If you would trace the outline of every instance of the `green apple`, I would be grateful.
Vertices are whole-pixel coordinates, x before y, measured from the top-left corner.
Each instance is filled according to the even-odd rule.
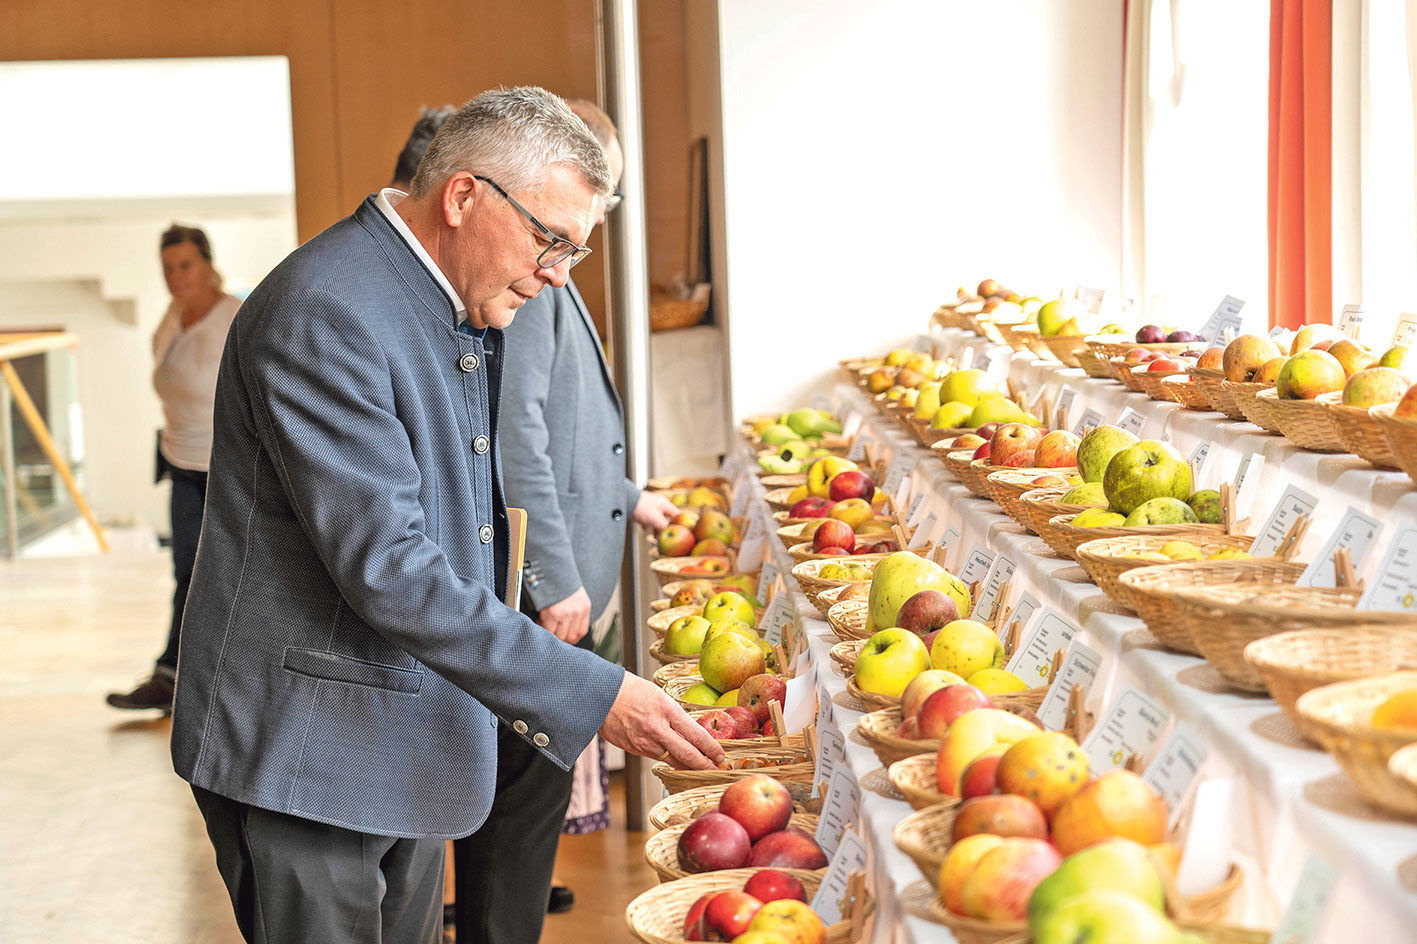
[[[941,403],[940,392],[941,383],[937,381],[927,381],[918,388],[917,398],[913,410],[914,417],[918,419],[930,419],[939,408]]]
[[[931,417],[931,427],[938,429],[962,428],[967,425],[975,407],[961,401],[951,401],[941,405]]]
[[[1095,507],[1106,507],[1107,501],[1102,484],[1098,482],[1086,482],[1071,489],[1062,495],[1058,500],[1060,504],[1081,505]]]
[[[722,591],[715,594],[706,601],[701,615],[712,622],[721,616],[733,616],[750,625],[755,622],[755,616],[751,604],[740,594],[734,591]]]
[[[941,383],[939,394],[941,402],[958,402],[972,407],[976,405],[986,396],[999,395],[998,385],[991,380],[985,371],[977,369],[966,369],[952,372]]]
[[[1071,524],[1076,527],[1119,527],[1125,524],[1126,516],[1109,511],[1104,507],[1093,507],[1080,512],[1072,519]]]
[[[895,626],[900,607],[912,596],[920,591],[930,589],[941,591],[954,601],[959,613],[970,613],[970,594],[966,585],[939,565],[910,551],[898,551],[881,560],[872,574],[869,593],[868,629],[874,631]]]
[[[801,435],[791,428],[781,424],[773,424],[765,429],[760,436],[762,442],[768,445],[779,445],[783,443],[801,439]]]
[[[832,421],[830,415],[814,409],[805,408],[790,411],[779,420],[803,438],[820,439]]]
[[[708,706],[715,706],[721,694],[705,682],[698,682],[693,685],[680,696],[679,700],[687,703]]]
[[[800,458],[785,459],[779,455],[759,456],[758,464],[767,474],[780,475],[788,475],[800,473],[805,466],[804,460]]]
[[[1221,500],[1219,492],[1213,489],[1204,489],[1196,492],[1189,498],[1188,503],[1201,523],[1217,524],[1221,522]]]
[[[898,626],[878,631],[867,640],[856,661],[854,675],[856,683],[863,690],[884,696],[899,697],[912,679],[920,673],[930,668],[930,655],[922,639],[914,633]]]
[[[1163,914],[1129,895],[1117,891],[1098,890],[1076,895],[1056,907],[1046,918],[1036,923],[1030,922],[1032,944],[1186,944],[1198,943],[1203,939],[1179,929]]]
[[[1378,360],[1377,366],[1392,368],[1399,370],[1410,376],[1417,376],[1417,350],[1407,345],[1395,345],[1384,352]]]
[[[1057,335],[1060,329],[1070,318],[1065,299],[1057,298],[1046,302],[1038,309],[1037,320],[1040,336],[1049,337]]]
[[[1002,396],[990,396],[980,400],[972,410],[964,426],[976,428],[989,423],[1027,422],[1033,418],[1012,400]]]
[[[1112,837],[1066,857],[1056,871],[1037,886],[1029,901],[1029,921],[1035,924],[1046,918],[1064,902],[1079,894],[1094,890],[1124,893],[1161,913],[1166,905],[1162,882],[1143,845],[1129,839]]]
[[[711,622],[705,631],[700,648],[714,638],[725,633],[735,633],[749,639],[759,639],[756,629],[744,623],[735,616],[726,615],[719,617]]]
[[[693,655],[699,653],[705,640],[705,635],[711,624],[701,616],[691,615],[677,619],[669,625],[664,636],[663,648],[666,653],[677,655]]]
[[[1103,425],[1094,428],[1083,436],[1077,447],[1077,463],[1079,472],[1085,483],[1102,482],[1107,467],[1113,456],[1125,448],[1138,442],[1138,438],[1128,431],[1112,425]]]
[[[1148,500],[1135,508],[1126,518],[1125,525],[1129,527],[1151,525],[1159,525],[1189,523],[1195,523],[1199,521],[1197,514],[1185,501],[1171,497],[1161,497]]]
[[[984,669],[1001,667],[1005,660],[1004,645],[993,630],[981,623],[967,619],[959,619],[946,624],[936,634],[930,648],[930,658],[931,668],[954,673],[966,679]]]
[[[750,639],[736,632],[724,632],[705,642],[700,655],[700,673],[704,681],[718,693],[738,688],[748,677],[765,672],[765,659],[755,640]]]
[[[1192,489],[1192,474],[1188,463],[1171,445],[1155,440],[1142,440],[1124,448],[1113,456],[1104,473],[1103,485],[1111,508],[1127,516],[1143,503],[1153,498],[1172,497],[1184,502],[1190,497]]]

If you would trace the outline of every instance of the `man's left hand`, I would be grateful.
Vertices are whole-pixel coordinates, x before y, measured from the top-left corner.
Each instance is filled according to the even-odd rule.
[[[678,514],[681,510],[660,494],[647,491],[642,491],[633,514],[634,521],[647,531],[658,532],[667,526],[671,518]]]
[[[567,643],[574,644],[584,637],[589,627],[590,608],[591,604],[586,590],[582,586],[568,597],[539,611],[539,621],[542,626]]]

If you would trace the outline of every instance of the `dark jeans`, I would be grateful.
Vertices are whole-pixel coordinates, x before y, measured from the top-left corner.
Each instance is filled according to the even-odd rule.
[[[208,473],[175,468],[169,464],[167,470],[171,480],[170,512],[171,524],[171,548],[175,581],[170,626],[165,648],[156,661],[157,666],[175,672],[177,666],[181,621],[190,585],[202,522]]]

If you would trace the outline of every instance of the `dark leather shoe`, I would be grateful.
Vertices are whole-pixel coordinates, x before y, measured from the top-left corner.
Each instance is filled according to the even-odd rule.
[[[573,890],[566,886],[558,885],[553,885],[550,890],[547,910],[547,914],[557,914],[567,912],[574,906],[575,898]]]
[[[129,692],[125,693],[112,692],[106,696],[106,703],[113,707],[128,710],[157,709],[168,715],[172,711],[175,683],[173,676],[157,670],[153,675]]]

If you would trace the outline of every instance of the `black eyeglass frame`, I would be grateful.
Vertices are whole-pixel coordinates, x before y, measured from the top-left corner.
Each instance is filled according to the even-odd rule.
[[[494,189],[542,233],[552,243],[538,254],[537,263],[539,267],[550,269],[569,259],[571,268],[576,265],[593,251],[588,247],[579,245],[554,233],[518,202],[496,182],[485,176],[473,175],[475,179],[485,182]]]

